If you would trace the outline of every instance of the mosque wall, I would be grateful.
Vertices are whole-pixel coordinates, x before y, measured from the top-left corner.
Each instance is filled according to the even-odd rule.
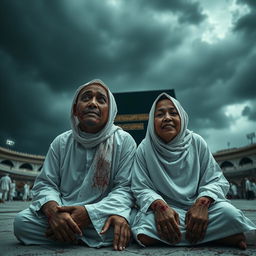
[[[214,157],[220,166],[225,176],[229,182],[233,182],[237,184],[237,185],[241,185],[246,177],[255,181],[256,181],[256,143],[243,147],[230,149],[219,151],[213,154]],[[36,177],[42,168],[45,157],[36,155],[27,154],[0,147],[0,177],[8,173],[13,181],[15,180],[18,188],[23,186],[27,181],[32,188],[32,186]],[[125,118],[128,119],[127,115]],[[127,132],[130,128],[129,126]]]

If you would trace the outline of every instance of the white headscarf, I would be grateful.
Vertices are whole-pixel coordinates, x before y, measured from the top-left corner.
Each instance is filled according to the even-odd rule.
[[[98,79],[94,79],[78,88],[74,96],[73,102],[71,108],[71,122],[72,132],[75,140],[81,144],[85,148],[92,148],[97,146],[95,155],[92,164],[91,168],[95,168],[94,182],[93,186],[95,186],[105,190],[109,183],[110,174],[111,168],[111,162],[113,151],[113,143],[114,135],[115,131],[121,128],[114,125],[114,120],[116,116],[117,112],[117,108],[115,100],[113,95],[110,91],[108,87],[102,81]],[[108,120],[106,124],[103,129],[96,133],[87,133],[80,130],[79,125],[79,121],[77,117],[73,113],[73,108],[77,101],[77,98],[82,89],[93,84],[99,84],[105,88],[108,94],[109,102],[109,107]]]
[[[149,114],[149,118],[146,136],[145,141],[147,149],[152,148],[156,157],[160,161],[165,160],[163,161],[169,160],[177,164],[177,161],[182,161],[186,155],[191,142],[192,132],[187,129],[188,123],[188,116],[187,114],[178,101],[166,93],[162,93],[157,97],[152,106]],[[155,132],[154,123],[154,119],[156,106],[159,100],[163,96],[172,101],[178,112],[181,120],[181,128],[179,133],[168,143],[163,142],[158,136]],[[146,155],[151,155],[150,153]]]
[[[117,112],[117,106],[113,95],[110,91],[106,84],[104,84],[102,80],[97,79],[95,79],[79,87],[76,92],[74,96],[71,108],[71,124],[73,135],[75,139],[76,140],[86,148],[91,148],[96,146],[102,142],[108,139],[116,130],[121,128],[114,125],[114,120],[116,116]],[[109,103],[109,107],[108,120],[106,124],[103,128],[103,129],[96,133],[87,133],[80,130],[79,125],[79,121],[77,117],[73,115],[73,108],[76,103],[79,93],[87,86],[91,85],[94,84],[99,84],[106,89],[107,93],[108,93]]]

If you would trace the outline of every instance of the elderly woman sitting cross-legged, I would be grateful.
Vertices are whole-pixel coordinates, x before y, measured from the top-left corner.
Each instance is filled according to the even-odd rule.
[[[186,113],[178,101],[163,92],[154,102],[149,115],[149,120],[146,137],[138,147],[133,170],[132,187],[139,209],[133,223],[132,230],[135,238],[140,244],[145,246],[163,243],[178,246],[194,245],[212,241],[223,245],[234,246],[245,249],[247,245],[245,233],[256,229],[256,226],[237,209],[229,203],[225,196],[230,186],[212,155],[205,141],[198,135],[187,129],[188,118]]]
[[[14,233],[18,240],[26,245],[37,244],[37,245],[63,243],[87,245],[91,247],[99,247],[113,245],[114,250],[124,250],[129,243],[131,231],[129,226],[131,207],[133,203],[133,198],[130,190],[131,168],[136,148],[136,144],[132,136],[113,124],[117,113],[117,107],[114,97],[107,86],[101,80],[95,79],[79,87],[74,96],[70,114],[71,124],[71,130],[60,134],[51,144],[47,155],[45,159],[43,169],[37,177],[32,191],[33,195],[33,201],[29,208],[17,214],[14,221]]]

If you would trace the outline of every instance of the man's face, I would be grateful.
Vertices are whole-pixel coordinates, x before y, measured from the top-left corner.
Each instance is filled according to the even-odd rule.
[[[106,124],[108,120],[109,105],[109,101],[108,94],[105,88],[98,84],[94,84],[87,86],[81,90],[78,96],[76,104],[74,105],[73,112],[80,122],[79,126],[82,131],[90,133],[96,133],[100,131]]]
[[[172,101],[168,99],[164,99],[164,100],[159,101],[156,106],[154,117],[154,126],[156,134],[166,143],[170,142],[180,131],[181,127],[181,120],[177,110],[174,105]]]

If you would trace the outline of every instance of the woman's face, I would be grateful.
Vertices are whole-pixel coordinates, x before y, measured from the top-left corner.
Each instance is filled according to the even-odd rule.
[[[80,128],[84,131],[90,133],[95,133],[100,131],[106,124],[108,120],[109,104],[108,94],[105,88],[98,84],[91,84],[82,89],[78,96],[77,101],[73,108],[73,113],[78,119],[80,123]]]
[[[163,99],[158,102],[156,106],[154,117],[154,126],[156,134],[166,143],[170,142],[180,131],[181,127],[181,120],[178,112],[172,101],[168,99]]]

